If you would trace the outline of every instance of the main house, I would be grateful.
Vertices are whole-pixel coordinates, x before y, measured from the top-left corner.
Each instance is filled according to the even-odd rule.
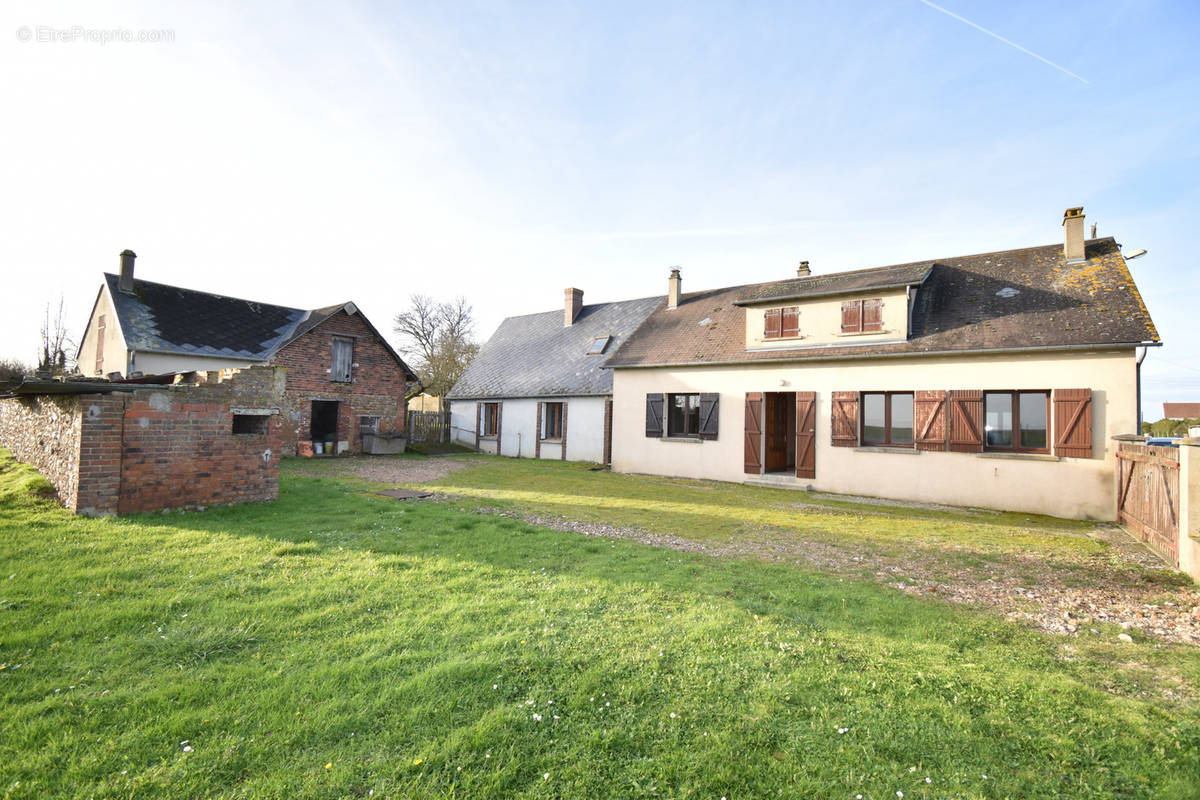
[[[584,306],[582,290],[567,288],[563,310],[506,318],[478,354],[448,395],[454,440],[488,453],[510,456],[609,463],[612,442],[612,372],[601,368],[610,353],[614,352],[660,302],[659,297]]]
[[[285,453],[295,453],[300,441],[333,442],[337,452],[359,452],[362,433],[404,430],[406,388],[417,378],[352,301],[311,311],[243,300],[134,278],[135,253],[122,251],[119,274],[105,274],[78,351],[77,362],[84,375],[115,377],[215,371],[259,365],[285,366],[287,379],[282,393],[282,446]]]
[[[1077,518],[1114,519],[1117,434],[1137,433],[1137,348],[1161,343],[1117,243],[1111,237],[1085,240],[1082,208],[1071,208],[1064,215],[1065,243],[823,275],[810,274],[805,263],[793,279],[683,294],[678,269],[671,273],[668,294],[606,363],[613,372],[613,467],[617,471],[747,482],[898,499],[997,508]]]

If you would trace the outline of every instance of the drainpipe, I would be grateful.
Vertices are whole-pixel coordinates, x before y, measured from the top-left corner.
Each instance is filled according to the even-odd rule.
[[[1141,372],[1142,363],[1148,353],[1148,347],[1143,347],[1141,355],[1136,359],[1136,388],[1137,410],[1137,426],[1136,435],[1142,435],[1142,395]]]

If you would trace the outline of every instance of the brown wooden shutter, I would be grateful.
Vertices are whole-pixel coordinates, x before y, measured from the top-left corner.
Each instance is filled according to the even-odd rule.
[[[646,438],[661,438],[663,434],[663,394],[646,394]]]
[[[603,449],[603,457],[605,465],[611,465],[612,461],[612,433],[613,411],[613,401],[606,398],[604,408]]]
[[[883,299],[869,299],[863,301],[862,314],[862,331],[882,331],[883,327],[882,313]]]
[[[794,337],[799,335],[799,307],[789,307],[782,310],[782,329],[781,333],[782,337]]]
[[[475,447],[478,451],[480,440],[482,409],[482,403],[478,402],[476,404],[476,417],[475,440]]]
[[[535,442],[535,458],[540,458],[540,447],[543,436],[542,421],[543,423],[543,409],[544,403],[540,402],[537,405],[537,415]]]
[[[779,338],[781,334],[781,309],[767,309],[764,315],[764,338],[768,339]]]
[[[719,423],[719,403],[720,395],[716,393],[702,393],[699,399],[700,403],[699,408],[700,420],[698,434],[699,438],[706,440],[714,440],[718,439]]]
[[[104,363],[104,346],[106,335],[106,315],[102,314],[98,316],[96,347],[95,370],[96,375],[103,377],[104,373],[103,369]]]
[[[502,455],[501,448],[502,411],[503,403],[498,401],[495,405],[496,411],[496,426],[495,430],[496,442],[496,455]]]
[[[350,382],[351,378],[352,350],[352,342],[346,339],[334,338],[332,344],[331,382]]]
[[[844,301],[842,304],[842,318],[841,329],[843,333],[856,332],[861,331],[862,311],[861,301],[855,300],[850,301]]]
[[[561,456],[560,460],[566,461],[567,445],[567,401],[561,403],[560,431],[561,447]]]
[[[915,391],[914,396],[914,424],[915,446],[917,450],[942,451],[947,450],[947,393],[943,391]]]
[[[762,470],[761,448],[762,416],[762,393],[755,392],[745,394],[745,429],[744,452],[744,470],[746,474],[761,474]]]
[[[1092,436],[1093,419],[1092,406],[1092,391],[1088,389],[1055,389],[1053,393],[1054,435],[1054,453],[1058,456],[1084,458],[1091,458],[1093,453]]]
[[[982,390],[954,390],[949,393],[949,411],[948,430],[949,450],[956,452],[983,452],[983,409]]]
[[[858,392],[850,391],[838,391],[832,393],[832,431],[831,442],[833,446],[844,446],[855,447],[858,443],[858,415],[859,397]]]
[[[796,477],[815,479],[815,440],[816,396],[815,392],[796,392]]]

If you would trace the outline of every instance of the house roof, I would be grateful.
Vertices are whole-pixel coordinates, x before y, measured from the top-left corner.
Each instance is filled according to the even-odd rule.
[[[354,303],[348,302],[311,310],[284,307],[135,279],[132,293],[120,292],[118,275],[105,273],[104,277],[128,348],[134,351],[244,359],[249,362],[265,362],[279,350],[339,312],[360,313]],[[363,320],[404,370],[409,381],[417,377],[364,315]]]
[[[309,315],[305,310],[245,300],[136,279],[131,294],[120,292],[118,275],[105,273],[104,277],[118,317],[128,348],[136,351],[237,358],[249,361],[265,361],[271,353],[293,336],[298,324]]]
[[[661,297],[583,306],[571,327],[564,327],[564,309],[505,319],[470,364],[447,398],[458,399],[606,395],[612,393],[612,372],[601,368],[608,355],[615,351],[661,301]],[[595,339],[606,336],[612,338],[602,353],[589,355],[588,350]]]
[[[1061,244],[933,260],[860,271],[686,293],[674,311],[662,302],[608,362],[608,367],[623,367],[856,358],[976,351],[999,351],[1158,343],[1159,337],[1116,242],[1110,237],[1086,241],[1086,261],[1068,264]],[[874,290],[916,284],[909,335],[907,340],[858,344],[812,345],[786,349],[746,350],[744,304]]]
[[[1163,406],[1165,419],[1187,419],[1200,418],[1200,402],[1164,402]]]

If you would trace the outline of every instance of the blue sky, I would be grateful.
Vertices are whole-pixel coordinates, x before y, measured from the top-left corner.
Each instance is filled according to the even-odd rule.
[[[482,339],[506,316],[558,308],[566,285],[583,288],[587,303],[664,293],[669,267],[681,265],[685,290],[788,277],[802,258],[820,272],[1058,242],[1063,208],[1081,204],[1101,234],[1150,253],[1130,265],[1167,346],[1151,352],[1145,366],[1146,417],[1157,418],[1162,400],[1200,400],[1200,343],[1192,310],[1200,285],[1190,249],[1200,182],[1200,8],[1191,2],[997,3],[945,0],[937,5],[1043,58],[1047,63],[919,0],[866,0],[858,3],[340,3],[334,5],[8,2],[0,12],[0,95],[7,121],[0,129],[0,221],[8,285],[16,301],[0,319],[0,357],[34,358],[42,308],[63,294],[72,335],[80,336],[103,271],[115,271],[121,249],[137,250],[139,278],[307,308],[354,299],[382,330],[414,291],[445,298],[461,294],[474,303]],[[171,31],[171,42],[37,41],[38,31],[75,28]],[[35,41],[18,41],[22,25]]]

